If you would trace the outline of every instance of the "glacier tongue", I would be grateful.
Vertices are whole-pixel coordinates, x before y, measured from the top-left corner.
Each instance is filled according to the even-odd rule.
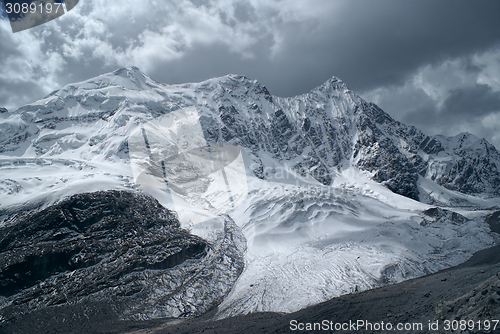
[[[429,136],[417,129],[397,122],[375,105],[364,101],[336,77],[306,94],[288,98],[273,97],[259,82],[237,75],[230,75],[197,83],[167,85],[156,82],[135,68],[128,68],[66,86],[44,98],[0,117],[0,228],[18,210],[43,209],[71,195],[110,189],[149,193],[170,210],[175,205],[183,227],[212,243],[224,228],[217,220],[205,221],[199,217],[229,214],[243,234],[236,243],[246,238],[245,268],[230,293],[219,306],[219,317],[258,311],[290,312],[338,295],[398,281],[431,272],[463,262],[476,251],[497,243],[497,235],[491,233],[483,218],[500,201],[500,154],[492,145],[469,134],[461,134],[455,137]],[[202,146],[238,147],[238,158],[224,173],[210,174],[192,158],[206,154],[193,151]],[[166,185],[146,189],[139,179],[140,173],[151,167],[156,180],[167,181]],[[194,111],[195,121],[190,123],[178,116],[186,109]],[[166,315],[149,305],[146,313],[152,317]],[[167,165],[184,153],[183,163]],[[162,169],[171,168],[170,180]],[[192,124],[191,131],[176,131]],[[172,197],[171,190],[177,193],[177,202]]]
[[[420,276],[464,262],[475,252],[498,242],[498,238],[492,235],[482,216],[490,211],[460,211],[470,218],[445,210],[434,213],[430,206],[397,195],[355,171],[347,171],[342,175],[337,175],[335,187],[323,187],[316,185],[294,185],[255,180],[251,180],[250,195],[240,208],[229,213],[241,227],[248,243],[245,268],[232,291],[219,307],[219,318],[259,311],[292,312],[343,294],[363,290]]]

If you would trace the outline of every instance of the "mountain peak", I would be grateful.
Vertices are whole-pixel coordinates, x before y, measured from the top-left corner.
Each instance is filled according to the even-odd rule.
[[[33,127],[54,128],[60,119],[78,120],[106,115],[112,123],[110,129],[121,128],[131,120],[141,122],[164,115],[173,110],[195,105],[203,115],[203,129],[207,140],[233,144],[248,148],[260,159],[257,152],[266,152],[279,161],[291,161],[291,168],[295,170],[309,169],[319,183],[326,185],[331,183],[333,174],[347,161],[355,167],[372,174],[374,180],[383,184],[396,193],[415,199],[419,196],[418,183],[419,176],[428,178],[451,189],[469,193],[482,193],[496,195],[500,193],[500,160],[498,152],[494,148],[470,134],[461,134],[456,137],[428,137],[416,129],[397,122],[375,105],[367,102],[350,90],[342,80],[334,76],[309,92],[298,96],[284,98],[272,96],[262,84],[243,75],[230,74],[196,83],[169,85],[159,84],[135,67],[116,70],[82,82],[68,85],[44,99],[21,108],[25,120],[34,119],[37,123]],[[82,145],[95,146],[93,139],[85,142],[86,133],[75,139],[36,139],[35,147],[41,155],[59,151],[63,147]],[[17,124],[19,141],[29,137],[24,128]],[[475,160],[483,157],[492,157],[484,161],[484,168],[475,168]],[[121,157],[123,145],[118,149],[109,145],[109,152],[116,152]],[[470,175],[462,167],[467,164],[476,172]],[[454,158],[441,161],[444,153]],[[34,130],[30,135],[39,136]],[[9,143],[9,149],[17,147]],[[120,130],[126,136],[125,128]],[[110,134],[110,144],[114,142]],[[7,125],[12,128],[12,122]]]
[[[103,93],[103,89],[119,91],[123,92],[125,90],[134,91],[147,90],[158,87],[161,84],[152,79],[142,72],[139,68],[133,66],[129,68],[120,68],[114,71],[83,81],[67,85],[60,89],[49,94],[44,100],[54,96],[61,97],[80,95],[87,95],[92,94],[93,91],[99,95]]]
[[[104,78],[108,77],[110,85],[120,85],[127,89],[138,90],[142,90],[157,86],[159,83],[149,77],[144,73],[136,66],[133,66],[129,68],[120,68],[110,73],[98,77],[95,79]],[[100,80],[104,82],[108,80]]]
[[[345,83],[340,79],[334,76],[330,78],[324,83],[316,88],[316,89],[323,90],[332,90],[330,89],[344,91],[349,90],[349,89]]]
[[[212,86],[216,87],[217,86],[229,88],[227,87],[248,87],[256,84],[257,82],[256,80],[252,80],[247,77],[243,75],[237,74],[228,74],[223,76],[211,78],[197,83],[191,83],[202,88]]]
[[[227,74],[227,75],[223,77],[226,78],[239,81],[248,81],[251,80],[247,77],[243,75],[237,74]]]
[[[253,80],[243,75],[237,74],[228,74],[226,75],[215,79],[215,80],[222,84],[238,86],[248,86],[252,85],[259,84],[257,80]]]
[[[110,73],[107,74],[109,75],[114,75],[124,77],[131,77],[142,76],[146,76],[138,67],[134,66],[128,68],[122,67],[124,68],[119,68],[116,70]]]

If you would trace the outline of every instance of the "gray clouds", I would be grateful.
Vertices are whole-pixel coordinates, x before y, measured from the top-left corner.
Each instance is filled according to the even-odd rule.
[[[437,134],[454,135],[466,131],[485,138],[497,147],[500,147],[500,53],[497,49],[467,57],[449,59],[437,64],[422,66],[409,75],[403,85],[389,85],[380,87],[364,94],[367,99],[375,102],[394,117],[399,120],[416,126],[430,134]]]
[[[482,116],[500,110],[500,92],[494,92],[491,87],[485,84],[476,84],[475,86],[468,88],[461,88],[450,90],[449,95],[444,102],[442,113],[451,117],[457,115],[466,115],[473,113],[477,116]]]
[[[3,62],[0,72],[0,105],[12,109],[37,99],[67,83],[78,81],[124,66],[136,66],[158,81],[168,83],[198,81],[231,73],[243,74],[266,85],[272,94],[286,96],[305,93],[334,75],[344,80],[350,88],[378,104],[396,119],[416,125],[430,133],[468,130],[491,141],[499,148],[500,138],[494,136],[500,120],[498,102],[500,63],[500,1],[432,0],[407,1],[389,0],[286,1],[254,0],[219,1],[197,0],[172,1],[84,0],[68,14],[45,25],[12,35],[7,21],[0,21],[0,52]],[[433,123],[426,122],[431,115]]]

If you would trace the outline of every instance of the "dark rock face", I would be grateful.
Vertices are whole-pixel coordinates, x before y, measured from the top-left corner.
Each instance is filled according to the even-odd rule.
[[[148,318],[153,317],[191,315],[203,312],[218,304],[224,295],[228,293],[232,285],[243,269],[242,238],[229,218],[224,218],[226,227],[217,240],[211,244],[206,241],[183,230],[173,213],[164,208],[155,200],[137,193],[117,191],[109,191],[75,195],[45,209],[11,217],[0,230],[0,311],[5,317],[18,311],[27,312],[45,307],[77,302],[108,300],[123,318]],[[240,237],[240,244],[234,243]]]
[[[7,113],[8,113],[8,110],[5,108],[0,107],[0,114]]]
[[[497,163],[491,156],[470,156],[467,154],[462,154],[458,153],[456,159],[446,165],[446,171],[436,175],[434,179],[437,183],[442,185],[449,189],[456,190],[468,194],[487,193],[500,194],[500,175]],[[485,147],[492,146],[485,142]]]
[[[428,178],[449,189],[469,194],[486,194],[492,196],[500,196],[500,155],[496,148],[485,140],[466,133],[451,137],[439,136],[431,137],[427,136],[412,126],[407,126],[396,121],[375,105],[371,104],[362,104],[358,137],[354,147],[353,157],[357,161],[356,165],[361,169],[374,172],[373,179],[385,185],[391,190],[396,193],[418,200],[419,194],[417,183],[419,175]],[[356,157],[359,152],[363,153],[360,158]]]
[[[452,224],[459,225],[464,223],[469,220],[464,216],[452,211],[447,210],[436,207],[432,207],[422,212],[431,218],[432,218],[432,222],[443,221],[448,221],[452,223]]]
[[[500,195],[500,154],[492,145],[471,135],[465,134],[460,137],[428,136],[412,126],[407,126],[393,119],[375,104],[368,103],[347,88],[343,81],[333,78],[306,94],[289,98],[268,97],[266,89],[257,82],[236,76],[228,76],[215,83],[202,85],[198,92],[210,97],[211,103],[197,101],[197,108],[204,111],[201,122],[207,141],[212,142],[226,142],[248,148],[256,155],[255,160],[259,161],[258,152],[265,151],[279,161],[294,161],[293,169],[303,176],[308,175],[327,186],[332,180],[331,170],[342,168],[346,162],[371,173],[374,180],[383,184],[393,192],[416,200],[420,198],[417,184],[419,176],[429,178],[450,189],[470,194]],[[258,167],[254,172],[257,177],[264,177]]]
[[[137,268],[150,269],[164,269],[173,267],[190,258],[199,258],[205,255],[206,242],[180,229],[174,215],[156,203],[136,203],[136,197],[129,193],[111,191],[106,193],[80,194],[72,197],[44,210],[27,215],[8,227],[3,229],[0,244],[2,255],[0,262],[2,269],[1,277],[0,295],[9,297],[58,273],[90,267],[103,261],[116,264],[117,272],[109,273],[111,281],[133,271]],[[120,261],[124,257],[130,257],[130,261]]]
[[[414,163],[409,159],[407,155],[403,154],[393,141],[389,139],[387,135],[378,128],[376,124],[384,124],[394,122],[389,116],[373,105],[367,107],[368,112],[360,114],[360,123],[358,127],[359,135],[354,147],[353,158],[357,161],[356,166],[363,170],[369,171],[374,173],[373,180],[383,184],[392,191],[398,194],[417,200],[419,199],[418,186],[417,188],[418,175]]]
[[[492,214],[487,218],[486,222],[489,224],[492,231],[500,234],[500,211],[496,211],[496,212]]]

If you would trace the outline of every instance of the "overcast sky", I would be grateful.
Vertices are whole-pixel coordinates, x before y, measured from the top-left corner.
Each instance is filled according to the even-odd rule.
[[[396,119],[416,126],[429,134],[455,135],[465,130],[487,139],[500,149],[500,1],[436,0],[308,0],[260,0],[218,1],[198,0],[184,1],[140,0],[80,0],[79,5],[69,13],[47,24],[25,31],[13,34],[7,19],[0,19],[0,105],[11,110],[38,99],[68,83],[79,81],[122,67],[137,66],[152,78],[165,83],[195,82],[230,73],[242,74],[263,83],[273,95],[290,96],[307,92],[333,76],[340,78],[353,90],[369,101],[374,102]]]

